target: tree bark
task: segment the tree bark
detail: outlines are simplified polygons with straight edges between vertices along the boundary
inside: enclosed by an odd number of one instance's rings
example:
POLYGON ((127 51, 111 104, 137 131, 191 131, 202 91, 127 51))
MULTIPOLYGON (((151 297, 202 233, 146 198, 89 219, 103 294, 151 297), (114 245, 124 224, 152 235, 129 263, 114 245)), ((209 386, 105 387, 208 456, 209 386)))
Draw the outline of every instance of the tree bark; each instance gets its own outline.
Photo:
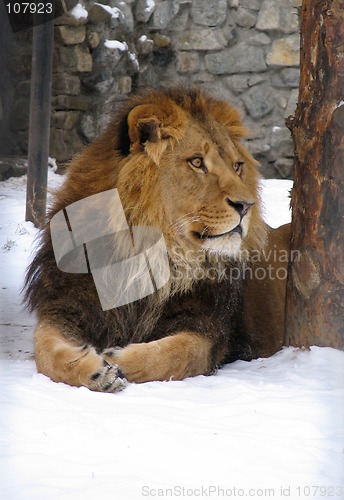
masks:
POLYGON ((301 74, 298 106, 294 118, 289 118, 288 124, 293 136, 295 150, 292 228, 291 254, 287 287, 286 322, 286 343, 296 346, 328 346, 344 349, 344 137, 344 4, 342 0, 303 0, 301 24, 301 74))

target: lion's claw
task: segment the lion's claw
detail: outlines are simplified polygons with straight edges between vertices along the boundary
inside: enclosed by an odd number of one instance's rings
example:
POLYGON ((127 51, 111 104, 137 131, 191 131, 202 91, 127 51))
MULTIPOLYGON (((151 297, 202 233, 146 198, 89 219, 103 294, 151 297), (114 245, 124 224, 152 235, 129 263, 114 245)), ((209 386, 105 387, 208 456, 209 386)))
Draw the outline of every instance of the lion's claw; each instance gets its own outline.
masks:
POLYGON ((105 360, 103 360, 103 366, 100 370, 96 372, 90 377, 92 381, 90 385, 91 389, 103 392, 118 392, 124 389, 128 384, 124 374, 117 365, 112 365, 105 360))

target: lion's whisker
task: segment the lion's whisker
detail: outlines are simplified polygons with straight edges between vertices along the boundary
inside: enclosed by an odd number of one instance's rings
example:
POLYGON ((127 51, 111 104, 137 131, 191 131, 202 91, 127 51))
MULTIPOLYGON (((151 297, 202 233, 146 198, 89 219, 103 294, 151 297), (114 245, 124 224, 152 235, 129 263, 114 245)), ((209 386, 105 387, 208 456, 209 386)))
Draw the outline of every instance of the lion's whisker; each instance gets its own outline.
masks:
POLYGON ((196 212, 192 211, 178 218, 170 224, 171 229, 174 225, 177 225, 184 220, 186 220, 191 217, 199 217, 194 213, 196 212))
POLYGON ((202 222, 200 218, 197 216, 193 216, 195 217, 190 217, 186 218, 183 220, 178 220, 171 229, 173 229, 178 232, 182 232, 186 225, 191 223, 194 222, 202 222))

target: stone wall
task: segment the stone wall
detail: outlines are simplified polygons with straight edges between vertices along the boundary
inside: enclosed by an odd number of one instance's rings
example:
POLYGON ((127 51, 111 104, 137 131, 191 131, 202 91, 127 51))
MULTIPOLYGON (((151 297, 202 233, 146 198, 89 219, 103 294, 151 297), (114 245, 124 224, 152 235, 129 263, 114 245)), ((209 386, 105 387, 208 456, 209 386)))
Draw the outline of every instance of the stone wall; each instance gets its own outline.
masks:
MULTIPOLYGON (((195 84, 231 102, 241 110, 243 121, 251 130, 248 147, 262 165, 263 174, 267 177, 291 178, 293 147, 290 134, 285 125, 285 118, 294 112, 298 92, 299 70, 299 37, 298 8, 302 0, 101 0, 97 3, 83 0, 83 7, 79 6, 70 13, 56 20, 55 36, 51 137, 51 155, 61 163, 65 162, 86 143, 92 140, 106 124, 111 103, 123 99, 132 91, 143 87, 178 83, 195 84)), ((17 100, 26 98, 26 78, 22 85, 22 97, 18 95, 17 100)))

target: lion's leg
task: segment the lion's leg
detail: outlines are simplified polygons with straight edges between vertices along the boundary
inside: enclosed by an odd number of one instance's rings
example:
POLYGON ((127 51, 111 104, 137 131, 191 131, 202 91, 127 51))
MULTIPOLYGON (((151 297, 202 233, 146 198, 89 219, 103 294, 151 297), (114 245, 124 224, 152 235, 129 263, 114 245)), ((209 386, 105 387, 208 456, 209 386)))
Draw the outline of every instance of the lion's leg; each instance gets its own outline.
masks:
POLYGON ((97 354, 94 348, 87 344, 81 345, 67 338, 60 332, 58 328, 53 326, 48 323, 42 322, 37 327, 35 333, 35 358, 38 371, 48 376, 53 380, 75 386, 85 386, 92 390, 104 392, 115 392, 125 388, 126 381, 122 373, 116 365, 111 364, 105 360, 103 356, 97 354))
POLYGON ((203 374, 208 374, 211 370, 211 352, 212 344, 210 340, 202 336, 192 333, 187 332, 185 333, 180 333, 147 343, 132 344, 122 349, 108 349, 103 352, 105 358, 111 363, 115 363, 123 372, 128 381, 138 383, 156 380, 162 381, 167 380, 181 380, 187 377, 203 374))

